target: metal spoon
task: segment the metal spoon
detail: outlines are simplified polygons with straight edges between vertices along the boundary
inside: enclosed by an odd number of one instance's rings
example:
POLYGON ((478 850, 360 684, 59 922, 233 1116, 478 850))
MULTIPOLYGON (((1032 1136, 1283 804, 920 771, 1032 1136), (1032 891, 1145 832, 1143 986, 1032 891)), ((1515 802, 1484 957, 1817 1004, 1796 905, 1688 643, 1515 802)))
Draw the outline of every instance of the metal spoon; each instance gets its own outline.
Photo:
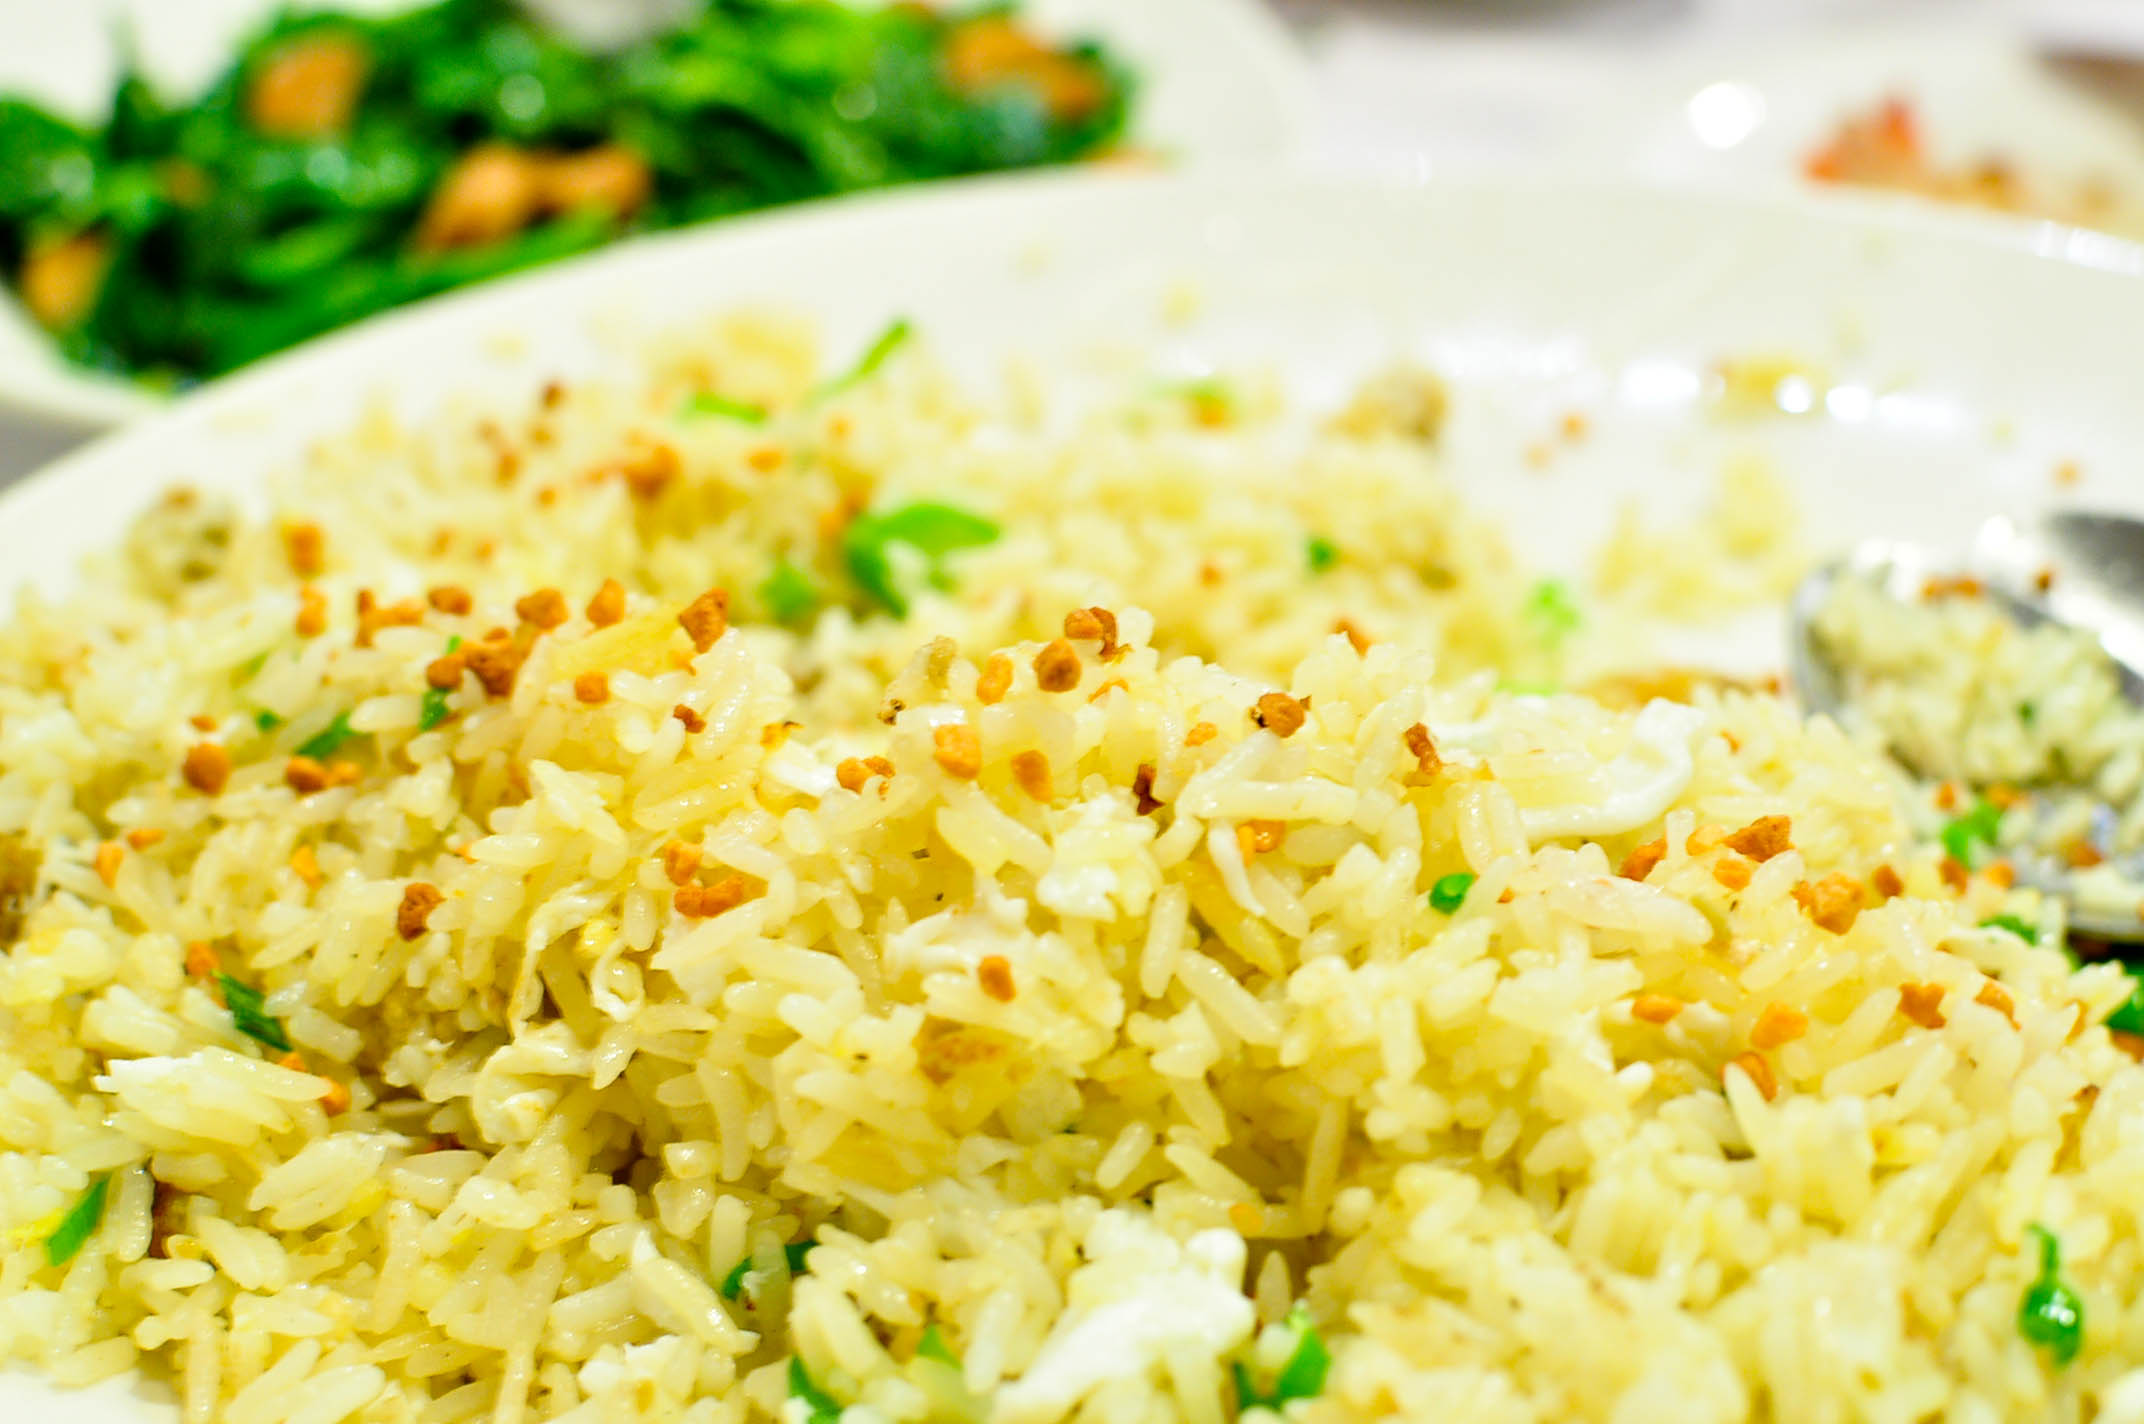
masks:
MULTIPOLYGON (((2022 626, 2051 623, 2092 632, 2115 665, 2123 695, 2132 705, 2144 707, 2144 521, 2119 515, 2064 510, 2024 524, 2002 517, 1983 526, 1964 560, 1900 542, 1872 541, 1806 577, 1789 603, 1789 673, 1805 711, 1849 724, 1855 720, 1844 678, 1814 631, 1817 618, 1845 574, 1874 579, 1884 591, 1902 600, 1917 600, 1931 577, 1968 572, 1980 581, 1983 595, 2022 626)), ((2082 935, 2125 943, 2144 943, 2144 914, 2095 912, 2076 899, 2076 871, 2053 853, 2009 852, 2019 882, 2070 902, 2070 926, 2082 935)), ((2094 839, 2103 855, 2120 808, 2100 805, 2092 817, 2094 839)), ((2144 850, 2109 859, 2124 878, 2144 883, 2144 850)))

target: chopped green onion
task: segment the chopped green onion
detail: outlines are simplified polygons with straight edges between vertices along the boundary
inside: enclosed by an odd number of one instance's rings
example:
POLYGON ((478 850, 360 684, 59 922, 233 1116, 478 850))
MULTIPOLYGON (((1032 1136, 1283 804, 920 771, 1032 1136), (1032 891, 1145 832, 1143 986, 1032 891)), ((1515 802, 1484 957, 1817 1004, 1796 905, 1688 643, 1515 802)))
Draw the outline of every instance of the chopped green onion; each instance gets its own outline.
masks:
POLYGON ((1947 854, 1961 865, 1971 867, 1974 845, 1980 842, 1992 847, 1997 843, 2002 812, 1992 802, 1982 799, 1971 810, 1947 823, 1940 833, 1940 840, 1947 854))
POLYGON ((56 1267, 64 1264, 77 1254, 96 1231, 103 1217, 110 1180, 108 1175, 97 1178, 61 1221, 44 1243, 45 1256, 49 1265, 56 1267))
POLYGON ((765 407, 752 403, 736 400, 711 392, 701 391, 689 395, 680 407, 680 415, 687 418, 706 417, 719 417, 750 425, 764 425, 769 413, 765 407))
POLYGON ((331 755, 353 736, 358 735, 350 726, 349 715, 347 711, 338 714, 327 727, 304 742, 298 749, 298 755, 317 760, 323 759, 331 755))
POLYGON ((769 613, 778 623, 793 624, 803 621, 818 605, 821 597, 817 584, 807 572, 787 559, 782 559, 760 586, 758 592, 769 613))
MULTIPOLYGON (((742 1259, 725 1275, 718 1288, 724 1298, 734 1300, 740 1298, 750 1277, 756 1273, 751 1256, 742 1259)), ((786 1244, 783 1249, 788 1272, 793 1276, 803 1273, 809 1253, 818 1245, 815 1241, 808 1240, 786 1244)))
POLYGON ((951 552, 989 544, 999 538, 999 526, 984 517, 948 504, 925 501, 854 519, 842 533, 842 552, 847 569, 861 590, 898 617, 907 616, 907 598, 894 582, 889 547, 901 543, 919 551, 928 561, 933 582, 942 582, 945 574, 939 562, 951 552))
POLYGON ((792 1355, 789 1362, 788 1381, 790 1398, 802 1401, 807 1407, 806 1424, 837 1424, 843 1407, 812 1381, 800 1357, 792 1355))
POLYGON ((896 319, 883 329, 854 365, 846 372, 823 383, 814 393, 817 398, 822 399, 838 394, 866 380, 878 371, 885 363, 912 335, 912 324, 905 317, 896 319))
POLYGON ((2111 1031, 2120 1032, 2144 1036, 2144 980, 2133 970, 2127 970, 2132 988, 2129 997, 2108 1016, 2104 1025, 2111 1031))
POLYGON ((2084 1305, 2078 1293, 2060 1280, 2060 1247, 2058 1237, 2037 1222, 2028 1228, 2038 1240, 2040 1264, 2039 1274, 2021 1298, 2017 1319, 2018 1332, 2032 1345, 2046 1350, 2057 1369, 2071 1363, 2082 1349, 2084 1326, 2084 1305))
POLYGON ((1477 878, 1473 873, 1458 872, 1441 877, 1433 884, 1428 897, 1431 907, 1441 913, 1451 915, 1461 907, 1477 878))
MULTIPOLYGON (((448 699, 452 690, 428 686, 422 697, 419 727, 421 731, 428 731, 437 727, 451 715, 448 699)), ((464 642, 459 635, 451 635, 446 643, 445 652, 452 655, 464 642)))
POLYGON ((264 650, 248 659, 241 667, 240 674, 240 682, 249 681, 261 671, 270 655, 270 650, 264 650))
POLYGON ((1313 574, 1322 574, 1337 565, 1341 557, 1340 548, 1330 539, 1321 535, 1312 535, 1306 543, 1306 556, 1309 569, 1313 574))
POLYGON ((2018 916, 2010 914, 2000 914, 1986 917, 1978 923, 1981 928, 2000 928, 2034 945, 2040 941, 2038 928, 2018 916))
POLYGON ((1239 1411, 1260 1408, 1278 1411, 1292 1401, 1315 1398, 1322 1393, 1331 1362, 1330 1354, 1305 1307, 1299 1303, 1290 1312, 1286 1324, 1297 1333, 1296 1345, 1276 1375, 1270 1390, 1260 1391, 1255 1387, 1245 1366, 1239 1361, 1232 1364, 1237 1390, 1239 1411))
POLYGON ((2019 704, 2016 710, 2020 721, 2028 728, 2035 724, 2037 715, 2037 709, 2034 703, 2027 701, 2019 704))
POLYGON ((1183 401, 1191 407, 1192 414, 1202 425, 1225 425, 1231 421, 1235 413, 1237 401, 1235 390, 1227 380, 1216 375, 1178 382, 1164 387, 1163 393, 1183 401))
POLYGON ((961 1367, 961 1362, 957 1354, 947 1345, 936 1323, 926 1327, 915 1350, 916 1357, 933 1360, 957 1369, 961 1367))
POLYGON ((1576 602, 1568 587, 1562 581, 1552 578, 1541 580, 1533 586, 1526 600, 1525 613, 1527 619, 1543 642, 1553 646, 1561 642, 1580 627, 1582 618, 1576 602))
POLYGON ((1304 1306, 1298 1305, 1291 1313, 1289 1322, 1301 1332, 1298 1343, 1276 1379, 1273 1394, 1275 1405, 1284 1404, 1291 1400, 1313 1398, 1322 1392, 1331 1361, 1330 1355, 1304 1306))
POLYGON ((264 709, 256 711, 254 715, 254 721, 257 729, 263 733, 271 731, 281 724, 284 719, 276 713, 264 709))
POLYGON ((292 1046, 279 1021, 264 1011, 264 995, 227 974, 218 974, 225 1005, 231 1014, 234 1028, 279 1052, 290 1052, 292 1046))

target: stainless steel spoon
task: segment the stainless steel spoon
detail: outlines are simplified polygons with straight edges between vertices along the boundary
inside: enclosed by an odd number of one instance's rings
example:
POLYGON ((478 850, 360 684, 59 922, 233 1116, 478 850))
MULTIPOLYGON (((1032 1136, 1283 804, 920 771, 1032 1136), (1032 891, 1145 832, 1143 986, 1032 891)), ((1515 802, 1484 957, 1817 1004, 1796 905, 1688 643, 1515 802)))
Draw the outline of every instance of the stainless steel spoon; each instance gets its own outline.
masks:
MULTIPOLYGON (((1844 574, 1874 579, 1885 591, 1903 600, 1918 598, 1930 577, 1970 574, 1980 581, 1984 595, 2019 624, 2055 623, 2092 632, 2116 666, 2123 694, 2135 706, 2144 707, 2144 521, 2119 515, 2064 510, 2024 524, 2001 517, 1983 526, 1965 557, 1947 557, 1911 544, 1875 540, 1806 577, 1790 602, 1788 648, 1790 677, 1804 709, 1851 725, 1856 720, 1841 670, 1831 661, 1814 629, 1817 618, 1844 574)), ((2081 935, 2125 943, 2144 943, 2144 914, 2094 912, 2075 899, 2075 871, 2056 855, 2008 851, 2020 882, 2070 903, 2069 925, 2081 935)), ((2144 884, 2144 851, 2109 858, 2124 878, 2144 884)), ((2093 817, 2095 837, 2106 837, 2119 817, 2119 807, 2099 806, 2093 817)))

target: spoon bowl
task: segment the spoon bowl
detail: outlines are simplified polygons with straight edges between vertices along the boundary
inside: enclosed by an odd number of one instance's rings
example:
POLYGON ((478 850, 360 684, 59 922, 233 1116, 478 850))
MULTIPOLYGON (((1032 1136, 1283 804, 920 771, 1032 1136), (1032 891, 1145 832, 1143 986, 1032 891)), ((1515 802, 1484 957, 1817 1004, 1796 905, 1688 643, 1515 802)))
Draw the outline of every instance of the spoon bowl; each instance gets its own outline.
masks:
MULTIPOLYGON (((2003 617, 2023 628, 2049 625, 2089 632, 2111 662, 2123 701, 2144 711, 2144 521, 2122 516, 2063 510, 2026 525, 2001 517, 1982 527, 1963 559, 1904 542, 1871 541, 1806 576, 1789 603, 1788 655, 1790 678, 1804 709, 1852 728, 1871 721, 1854 703, 1851 681, 1819 631, 1819 619, 1847 577, 1866 580, 1900 603, 1920 602, 1934 582, 1963 580, 2003 617)), ((2050 848, 2028 844, 2004 847, 2019 882, 2067 902, 2069 924, 2080 934, 2119 943, 2144 943, 2144 850, 2117 852, 2112 839, 2129 806, 2110 804, 2082 781, 2044 787, 2091 797, 2088 840, 2107 868, 2083 872, 2050 848), (2108 904, 2108 885, 2124 881, 2137 887, 2124 908, 2108 904), (2084 893, 2089 872, 2095 893, 2084 893)), ((1886 749, 1910 773, 1927 781, 1944 775, 1942 769, 1919 764, 1899 746, 1886 749)))

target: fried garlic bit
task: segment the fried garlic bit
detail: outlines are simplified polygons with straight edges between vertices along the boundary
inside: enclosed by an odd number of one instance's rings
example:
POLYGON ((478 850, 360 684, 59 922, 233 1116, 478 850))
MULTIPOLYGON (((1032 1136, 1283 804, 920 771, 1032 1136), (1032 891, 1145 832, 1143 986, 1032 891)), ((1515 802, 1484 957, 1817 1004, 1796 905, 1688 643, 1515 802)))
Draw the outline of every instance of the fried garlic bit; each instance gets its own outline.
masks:
POLYGON ((993 705, 1001 701, 1010 690, 1014 672, 1013 661, 1002 652, 989 656, 979 674, 976 686, 976 700, 985 705, 993 705))
POLYGON ((1045 692, 1063 692, 1076 688, 1081 678, 1083 669, 1077 652, 1068 640, 1058 639, 1049 643, 1038 652, 1032 664, 1040 689, 1045 692))
POLYGON ((679 613, 677 621, 689 636, 697 653, 705 653, 722 637, 727 628, 728 595, 725 589, 715 588, 702 593, 679 613))
POLYGON ((429 915, 445 898, 434 885, 423 882, 412 882, 405 889, 397 911, 396 927, 399 935, 404 941, 415 941, 427 931, 429 915))
POLYGON ((1287 694, 1279 692, 1269 692, 1259 697, 1250 712, 1251 720, 1260 727, 1284 739, 1301 729, 1307 719, 1306 704, 1287 694))
POLYGON ((938 725, 933 731, 933 755, 939 766, 949 775, 959 779, 971 780, 979 775, 982 764, 980 739, 975 729, 965 724, 938 725))
POLYGON ((585 609, 585 615, 592 626, 598 628, 613 626, 624 618, 626 602, 625 589, 614 579, 605 579, 589 600, 585 609))
POLYGON ((202 742, 190 748, 182 761, 181 774, 186 783, 195 790, 209 796, 220 795, 228 781, 232 768, 230 756, 224 747, 214 742, 202 742))
POLYGON ((1618 872, 1621 877, 1636 881, 1644 881, 1666 856, 1667 849, 1665 839, 1659 838, 1633 848, 1624 858, 1618 872))

